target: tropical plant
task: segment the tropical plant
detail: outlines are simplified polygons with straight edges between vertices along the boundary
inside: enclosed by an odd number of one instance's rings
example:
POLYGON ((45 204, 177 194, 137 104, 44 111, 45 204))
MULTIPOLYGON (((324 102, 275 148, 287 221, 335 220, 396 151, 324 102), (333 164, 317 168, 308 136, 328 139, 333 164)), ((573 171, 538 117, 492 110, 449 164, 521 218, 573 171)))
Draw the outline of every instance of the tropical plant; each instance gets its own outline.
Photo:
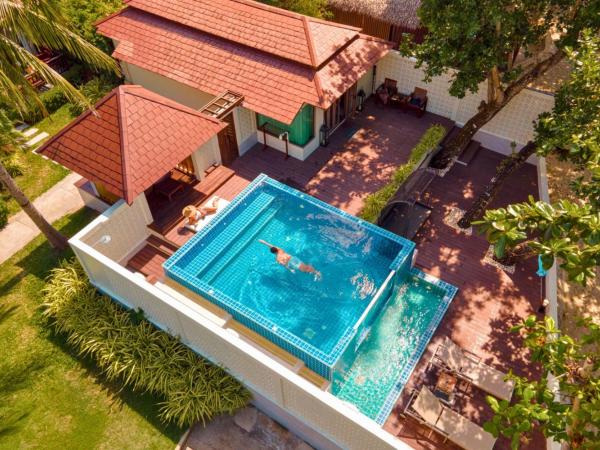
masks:
POLYGON ((34 109, 45 110, 37 91, 26 79, 26 72, 35 72, 45 81, 61 90, 70 101, 85 101, 81 94, 59 74, 21 45, 24 41, 29 46, 65 52, 93 68, 119 73, 118 65, 107 55, 86 41, 71 30, 55 2, 51 0, 22 0, 18 1, 0 0, 0 100, 10 105, 21 114, 34 109))
POLYGON ((121 0, 60 0, 60 7, 63 13, 76 32, 87 41, 103 51, 107 54, 111 52, 112 47, 109 40, 96 32, 95 22, 121 9, 125 3, 121 0))
POLYGON ((447 72, 452 78, 449 90, 451 95, 461 98, 468 92, 477 93, 484 85, 487 89, 487 99, 482 102, 477 113, 469 119, 459 133, 447 143, 431 164, 436 168, 446 168, 466 147, 476 132, 493 118, 522 90, 563 59, 565 46, 576 46, 582 29, 587 28, 598 30, 600 23, 599 5, 596 0, 464 0, 450 2, 445 0, 423 0, 418 11, 421 23, 428 31, 422 43, 415 45, 407 39, 402 47, 403 54, 416 57, 416 66, 424 69, 426 81, 447 72), (552 35, 556 36, 555 47, 546 48, 545 41, 552 35))
POLYGON ((510 331, 524 334, 524 347, 530 350, 533 362, 538 363, 542 369, 538 379, 532 380, 511 374, 507 377, 515 382, 515 390, 512 403, 503 400, 499 401, 492 397, 486 398, 495 414, 492 420, 484 424, 484 428, 495 436, 503 435, 511 439, 511 447, 517 450, 523 440, 527 440, 534 429, 539 427, 546 437, 569 444, 571 449, 597 449, 600 445, 600 380, 597 375, 600 368, 600 325, 589 318, 582 319, 577 323, 583 332, 583 337, 577 340, 561 332, 550 317, 538 322, 535 316, 531 316, 510 331), (554 392, 548 380, 550 374, 558 383, 558 392, 554 392))
MULTIPOLYGON (((119 84, 117 79, 115 77, 107 76, 98 76, 85 83, 80 89, 82 94, 90 104, 95 104, 100 100, 110 91, 119 84)), ((86 109, 86 105, 83 101, 79 103, 71 104, 70 111, 72 115, 76 116, 80 114, 86 109)))
POLYGON ((220 368, 200 357, 174 337, 156 328, 144 318, 143 312, 125 310, 109 298, 99 294, 89 282, 78 261, 62 261, 60 266, 52 271, 44 291, 43 314, 54 326, 57 331, 66 335, 67 341, 80 355, 91 357, 109 381, 118 380, 138 391, 147 392, 160 397, 160 418, 166 422, 173 422, 180 426, 188 426, 199 421, 204 423, 220 414, 231 413, 247 404, 251 394, 237 381, 220 368))
POLYGON ((442 125, 434 124, 424 133, 419 142, 411 151, 408 161, 396 168, 390 182, 380 189, 366 198, 364 206, 360 213, 360 217, 370 222, 376 222, 381 212, 393 195, 410 175, 427 154, 436 148, 446 133, 446 129, 442 125))
MULTIPOLYGON (((57 6, 55 0, 0 0, 0 103, 10 107, 23 116, 35 110, 40 110, 46 115, 46 109, 36 89, 29 82, 26 76, 27 72, 34 72, 56 89, 62 92, 69 101, 89 104, 83 95, 58 73, 22 46, 23 41, 29 46, 54 50, 63 51, 93 68, 107 70, 116 74, 120 72, 115 61, 72 31, 57 6)), ((0 161, 0 181, 32 220, 46 236, 53 247, 60 249, 67 247, 67 240, 47 222, 18 187, 2 163, 0 161)), ((6 126, 6 115, 3 114, 0 120, 6 126)), ((13 140, 9 145, 14 146, 19 144, 13 140)))
MULTIPOLYGON (((576 51, 566 47, 565 52, 572 68, 568 79, 557 92, 553 110, 540 115, 535 127, 535 138, 518 151, 507 158, 498 166, 496 173, 484 190, 465 213, 458 224, 463 228, 471 227, 471 222, 482 218, 488 205, 496 196, 509 176, 525 163, 529 157, 536 153, 540 156, 557 155, 560 159, 570 161, 582 174, 589 173, 596 176, 591 178, 582 175, 576 180, 575 189, 581 193, 581 189, 595 187, 600 191, 600 187, 597 183, 600 178, 600 147, 600 39, 589 30, 584 30, 576 51)), ((600 200, 599 191, 589 199, 597 204, 600 200)))

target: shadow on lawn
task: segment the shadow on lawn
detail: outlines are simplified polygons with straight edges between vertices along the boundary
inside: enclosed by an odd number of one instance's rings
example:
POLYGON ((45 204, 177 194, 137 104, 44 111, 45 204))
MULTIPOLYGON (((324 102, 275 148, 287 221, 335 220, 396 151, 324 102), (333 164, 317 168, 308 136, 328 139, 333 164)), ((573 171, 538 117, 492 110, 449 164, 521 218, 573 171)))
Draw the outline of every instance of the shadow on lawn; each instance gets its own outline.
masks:
MULTIPOLYGON (((32 320, 42 336, 82 366, 86 374, 94 380, 111 400, 111 407, 120 408, 126 405, 138 413, 155 428, 176 443, 183 431, 177 427, 163 424, 158 418, 160 399, 148 394, 133 391, 117 382, 108 382, 91 358, 79 355, 68 343, 65 335, 54 332, 38 313, 32 320)), ((48 277, 52 269, 58 266, 60 261, 74 257, 71 248, 61 253, 54 250, 45 239, 37 239, 0 266, 1 272, 8 273, 6 278, 0 274, 0 298, 9 294, 26 277, 31 275, 42 281, 48 277)), ((33 371, 39 371, 45 367, 44 361, 35 361, 25 367, 5 368, 0 364, 0 406, 4 403, 3 399, 15 391, 26 387, 26 380, 31 377, 33 371)), ((84 207, 77 212, 58 221, 55 225, 66 236, 72 236, 95 217, 97 213, 84 207)), ((18 431, 21 423, 28 415, 35 405, 24 405, 17 410, 0 410, 0 436, 18 431)), ((0 323, 10 318, 20 306, 0 305, 0 323)), ((41 292, 25 292, 24 295, 41 297, 41 292)))

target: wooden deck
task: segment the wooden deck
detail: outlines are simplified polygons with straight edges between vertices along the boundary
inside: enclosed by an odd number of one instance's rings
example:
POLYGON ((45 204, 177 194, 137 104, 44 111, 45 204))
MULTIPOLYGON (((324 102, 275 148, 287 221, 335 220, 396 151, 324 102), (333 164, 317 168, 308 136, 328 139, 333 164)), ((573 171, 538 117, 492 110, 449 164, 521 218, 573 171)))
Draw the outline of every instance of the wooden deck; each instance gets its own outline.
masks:
POLYGON ((230 200, 236 196, 248 183, 262 173, 308 193, 324 201, 353 214, 360 211, 365 197, 381 187, 386 183, 397 166, 407 161, 411 151, 425 131, 435 122, 450 128, 453 122, 440 116, 428 113, 421 118, 387 107, 376 106, 373 102, 368 102, 365 111, 353 119, 347 121, 334 133, 328 146, 318 148, 304 161, 291 158, 286 159, 283 153, 270 148, 263 150, 262 144, 258 144, 230 165, 236 175, 216 193, 230 200))
MULTIPOLYGON (((168 237, 173 229, 178 228, 183 228, 181 224, 183 220, 181 213, 182 209, 187 205, 192 204, 197 206, 208 199, 214 192, 234 176, 234 172, 229 168, 222 166, 218 166, 201 181, 195 181, 185 187, 183 191, 175 194, 171 200, 150 190, 147 194, 147 198, 154 220, 150 227, 160 234, 168 237)), ((183 238, 177 239, 177 232, 171 234, 177 244, 182 244, 191 236, 185 233, 183 238)))
MULTIPOLYGON (((416 237, 418 253, 417 263, 423 270, 457 286, 459 291, 416 369, 384 428, 417 449, 450 449, 456 447, 443 443, 435 433, 430 440, 413 421, 402 419, 400 414, 405 408, 411 389, 425 383, 434 385, 437 374, 425 372, 425 368, 435 348, 444 336, 448 336, 465 348, 481 356, 485 362, 503 371, 511 370, 520 375, 534 374, 536 368, 531 366, 517 336, 508 332, 508 328, 522 319, 536 312, 542 301, 542 284, 535 273, 537 268, 534 261, 519 265, 512 276, 481 261, 489 245, 484 237, 475 234, 467 236, 444 224, 443 219, 453 207, 467 208, 474 197, 494 173, 495 167, 503 157, 484 148, 467 167, 458 164, 443 178, 436 178, 429 189, 428 202, 434 207, 432 217, 416 237)), ((524 200, 530 195, 537 196, 537 174, 534 166, 527 165, 511 176, 492 207, 497 207, 524 200)), ((492 413, 481 391, 473 389, 468 396, 459 400, 455 409, 480 425, 492 417, 492 413)), ((545 441, 541 435, 521 448, 534 449, 545 448, 545 441)), ((494 449, 510 449, 509 441, 500 438, 494 449)))
MULTIPOLYGON (((484 237, 474 234, 467 237, 444 224, 443 219, 453 206, 465 209, 493 175, 503 156, 482 148, 467 167, 458 164, 443 178, 436 178, 428 190, 426 200, 434 209, 430 220, 416 237, 418 253, 417 264, 423 270, 457 286, 459 291, 384 427, 388 431, 418 449, 454 449, 451 444, 445 443, 434 433, 430 439, 414 422, 401 418, 410 390, 422 383, 435 384, 436 374, 424 372, 427 362, 444 335, 449 336, 462 346, 482 356, 485 362, 505 372, 511 369, 518 374, 532 374, 537 369, 530 365, 517 337, 507 331, 509 327, 537 310, 542 300, 542 284, 535 274, 536 268, 534 261, 519 265, 515 273, 511 275, 481 262, 488 246, 484 237)), ((445 119, 428 113, 421 119, 397 111, 377 108, 370 104, 366 112, 357 119, 344 125, 336 134, 327 148, 319 148, 304 162, 290 158, 286 160, 281 152, 256 146, 229 166, 236 174, 214 193, 230 201, 261 172, 352 213, 359 211, 366 196, 386 183, 395 166, 404 162, 421 135, 433 123, 451 124, 445 119)), ((527 199, 528 194, 537 196, 537 175, 535 166, 526 165, 509 178, 493 207, 527 199)), ((481 425, 492 416, 481 391, 472 390, 469 396, 459 399, 455 410, 481 425)), ((529 449, 545 448, 545 441, 541 435, 523 447, 529 449)), ((509 449, 509 442, 501 438, 494 449, 509 449)))

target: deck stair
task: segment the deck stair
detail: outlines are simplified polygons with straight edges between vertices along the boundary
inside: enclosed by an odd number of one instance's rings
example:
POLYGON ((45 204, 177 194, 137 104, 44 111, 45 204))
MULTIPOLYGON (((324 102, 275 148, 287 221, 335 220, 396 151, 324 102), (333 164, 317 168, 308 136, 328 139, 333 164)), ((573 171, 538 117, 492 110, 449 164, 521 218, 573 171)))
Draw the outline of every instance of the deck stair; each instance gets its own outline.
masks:
POLYGON ((457 163, 467 166, 470 164, 472 160, 476 157, 479 152, 481 148, 481 143, 477 141, 472 140, 465 149, 462 154, 458 157, 457 163))
POLYGON ((179 249, 179 246, 169 241, 154 234, 151 234, 147 239, 147 244, 151 246, 163 254, 167 254, 170 257, 173 253, 179 249))

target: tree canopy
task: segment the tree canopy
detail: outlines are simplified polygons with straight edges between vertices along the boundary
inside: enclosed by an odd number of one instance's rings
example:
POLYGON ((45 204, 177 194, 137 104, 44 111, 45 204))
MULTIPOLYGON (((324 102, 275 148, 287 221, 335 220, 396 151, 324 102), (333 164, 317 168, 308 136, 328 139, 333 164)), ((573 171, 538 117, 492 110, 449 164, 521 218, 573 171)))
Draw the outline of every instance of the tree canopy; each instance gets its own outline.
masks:
POLYGON ((426 81, 445 73, 451 76, 449 91, 451 95, 461 98, 469 92, 476 93, 482 88, 486 88, 487 100, 480 105, 478 113, 473 116, 456 136, 446 144, 443 150, 432 162, 435 167, 446 167, 468 144, 475 133, 487 123, 523 89, 560 61, 564 55, 562 49, 568 46, 575 47, 583 29, 588 28, 597 30, 600 25, 600 6, 597 0, 461 0, 449 2, 444 0, 423 0, 419 9, 419 15, 422 25, 429 30, 421 44, 414 45, 408 40, 402 48, 404 54, 416 57, 416 66, 423 69, 426 81), (554 45, 548 45, 551 35, 554 39, 554 45))
POLYGON ((513 333, 522 333, 524 337, 524 346, 531 351, 533 361, 540 364, 542 370, 538 379, 532 380, 511 374, 507 377, 515 381, 515 391, 512 404, 488 396, 487 400, 495 414, 492 420, 484 424, 484 428, 496 436, 503 435, 510 438, 513 450, 519 448, 521 441, 526 440, 536 426, 540 427, 545 436, 560 442, 566 442, 574 449, 584 448, 589 449, 597 448, 600 443, 600 380, 597 375, 600 368, 600 325, 589 318, 580 320, 578 324, 583 331, 583 337, 578 341, 560 331, 550 317, 537 322, 535 316, 531 316, 522 323, 512 328, 513 333), (548 381, 549 373, 557 379, 559 396, 554 392, 548 381))
POLYGON ((575 201, 563 199, 551 204, 531 198, 528 202, 513 205, 503 208, 487 211, 482 221, 475 223, 480 225, 491 243, 495 245, 496 257, 503 258, 507 253, 516 256, 540 254, 545 269, 550 268, 557 257, 572 281, 584 284, 595 277, 596 267, 600 265, 600 63, 600 39, 589 31, 584 33, 577 50, 566 48, 572 63, 572 70, 569 80, 558 90, 553 111, 542 115, 537 123, 535 141, 541 156, 554 152, 575 164, 580 175, 572 184, 575 201))

